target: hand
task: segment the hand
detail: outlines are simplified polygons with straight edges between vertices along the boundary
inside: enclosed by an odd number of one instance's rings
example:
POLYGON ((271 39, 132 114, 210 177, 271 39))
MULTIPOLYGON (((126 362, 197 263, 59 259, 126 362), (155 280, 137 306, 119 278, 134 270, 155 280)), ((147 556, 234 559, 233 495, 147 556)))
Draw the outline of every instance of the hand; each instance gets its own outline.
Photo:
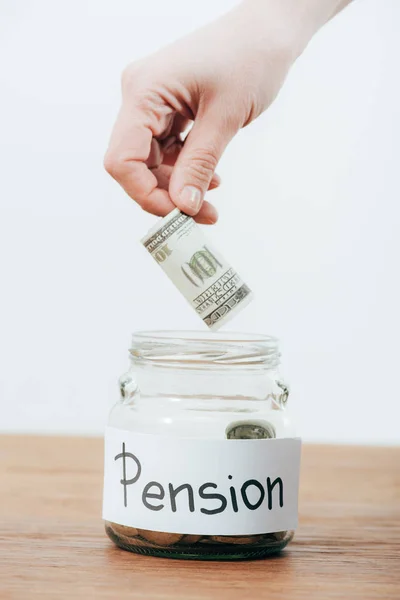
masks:
MULTIPOLYGON (((264 111, 275 98, 291 65, 320 23, 310 18, 314 13, 309 7, 313 0, 303 0, 302 12, 297 10, 302 0, 248 0, 223 17, 155 54, 127 67, 122 78, 122 104, 105 159, 105 168, 143 209, 155 215, 164 216, 177 206, 201 223, 214 223, 217 219, 216 209, 204 199, 206 191, 217 187, 220 181, 214 170, 224 150, 235 134, 264 111), (192 121, 193 126, 185 139, 183 135, 192 121)), ((315 0, 319 4, 338 4, 333 0, 315 0)))

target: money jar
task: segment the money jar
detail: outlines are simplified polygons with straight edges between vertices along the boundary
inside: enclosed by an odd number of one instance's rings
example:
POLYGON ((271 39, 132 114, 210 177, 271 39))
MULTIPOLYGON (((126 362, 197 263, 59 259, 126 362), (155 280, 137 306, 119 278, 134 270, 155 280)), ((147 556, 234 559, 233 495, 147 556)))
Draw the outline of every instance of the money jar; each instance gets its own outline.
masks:
POLYGON ((279 374, 280 353, 277 339, 264 335, 225 333, 160 331, 134 333, 130 350, 130 368, 119 380, 120 398, 111 410, 105 436, 105 455, 103 516, 107 534, 119 547, 136 553, 174 558, 224 560, 257 558, 280 552, 291 540, 296 527, 301 443, 287 411, 288 387, 279 374))

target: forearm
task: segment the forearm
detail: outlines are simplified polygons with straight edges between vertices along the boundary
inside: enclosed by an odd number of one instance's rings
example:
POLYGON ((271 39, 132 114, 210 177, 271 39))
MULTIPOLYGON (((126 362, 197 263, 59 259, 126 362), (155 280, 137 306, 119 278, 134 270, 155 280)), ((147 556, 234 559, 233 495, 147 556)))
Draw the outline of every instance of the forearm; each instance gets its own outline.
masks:
POLYGON ((342 0, 337 3, 337 6, 331 16, 331 18, 340 12, 353 1, 351 0, 342 0))
POLYGON ((241 5, 248 15, 260 24, 268 25, 269 30, 271 22, 275 23, 275 27, 284 39, 284 44, 287 38, 293 45, 295 54, 300 54, 317 31, 325 24, 348 5, 353 0, 243 0, 241 5))
POLYGON ((123 72, 123 104, 110 143, 105 160, 105 167, 143 209, 160 216, 170 213, 176 206, 202 223, 214 223, 217 219, 217 212, 204 197, 207 191, 218 185, 215 172, 218 162, 226 147, 238 131, 256 118, 271 105, 280 89, 291 66, 317 31, 351 0, 243 0, 235 8, 214 21, 147 58, 131 65, 123 72), (189 117, 195 122, 186 136, 189 117))

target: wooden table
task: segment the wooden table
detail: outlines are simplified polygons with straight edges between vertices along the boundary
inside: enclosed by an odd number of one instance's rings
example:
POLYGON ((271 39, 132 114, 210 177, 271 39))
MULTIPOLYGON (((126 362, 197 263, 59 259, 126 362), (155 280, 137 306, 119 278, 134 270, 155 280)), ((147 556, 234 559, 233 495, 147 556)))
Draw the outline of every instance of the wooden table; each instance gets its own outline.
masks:
POLYGON ((135 555, 116 548, 105 535, 101 519, 102 472, 102 441, 97 439, 3 436, 0 440, 0 539, 0 600, 27 600, 34 598, 62 600, 85 599, 202 600, 207 599, 296 600, 361 599, 399 600, 400 596, 400 448, 386 448, 307 446, 303 448, 300 508, 300 526, 294 541, 281 556, 250 562, 227 563, 172 560, 135 555))

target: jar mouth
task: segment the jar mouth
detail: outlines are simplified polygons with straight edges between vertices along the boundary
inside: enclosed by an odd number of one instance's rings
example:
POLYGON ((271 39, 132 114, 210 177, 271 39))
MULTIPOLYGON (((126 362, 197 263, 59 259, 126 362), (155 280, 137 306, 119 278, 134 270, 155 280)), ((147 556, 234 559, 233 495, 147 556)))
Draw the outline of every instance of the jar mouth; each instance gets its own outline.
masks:
POLYGON ((226 367, 238 367, 239 365, 269 368, 278 367, 280 356, 278 338, 269 335, 232 332, 223 332, 213 333, 206 331, 199 331, 159 330, 157 331, 140 331, 133 334, 130 353, 134 362, 148 362, 157 365, 193 368, 205 368, 211 365, 226 367))
POLYGON ((153 331, 140 331, 133 334, 132 339, 158 341, 167 341, 165 342, 180 340, 189 342, 194 341, 205 341, 211 343, 227 341, 237 343, 262 342, 278 344, 278 338, 272 336, 260 334, 254 334, 238 332, 217 332, 201 331, 161 330, 153 331))

